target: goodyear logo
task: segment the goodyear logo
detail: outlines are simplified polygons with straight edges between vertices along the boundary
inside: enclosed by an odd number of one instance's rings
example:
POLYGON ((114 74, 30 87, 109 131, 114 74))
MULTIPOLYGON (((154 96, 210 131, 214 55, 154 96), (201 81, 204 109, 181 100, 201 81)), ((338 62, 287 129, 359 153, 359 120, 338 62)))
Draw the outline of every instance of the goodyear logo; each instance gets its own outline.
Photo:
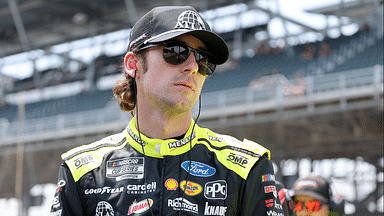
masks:
POLYGON ((188 182, 184 181, 183 180, 180 184, 181 189, 188 195, 193 196, 197 195, 201 193, 203 189, 202 186, 197 183, 189 181, 188 182))
POLYGON ((240 155, 237 155, 233 153, 230 153, 228 156, 227 160, 234 164, 241 166, 241 167, 245 168, 245 165, 248 164, 249 161, 248 158, 244 157, 240 155))

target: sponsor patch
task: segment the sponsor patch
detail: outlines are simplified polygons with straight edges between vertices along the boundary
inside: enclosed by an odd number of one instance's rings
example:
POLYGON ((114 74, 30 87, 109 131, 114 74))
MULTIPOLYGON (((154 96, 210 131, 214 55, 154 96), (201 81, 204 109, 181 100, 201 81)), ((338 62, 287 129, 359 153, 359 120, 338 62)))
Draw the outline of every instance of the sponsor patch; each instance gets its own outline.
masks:
MULTIPOLYGON (((130 127, 127 128, 128 133, 135 141, 143 146, 147 145, 146 144, 146 143, 134 134, 130 127)), ((132 42, 131 44, 133 44, 132 42)))
POLYGON ((180 187, 187 195, 194 196, 200 194, 202 191, 202 186, 199 184, 194 182, 188 181, 187 185, 186 182, 187 181, 184 181, 180 182, 180 187))
POLYGON ((208 138, 213 141, 222 142, 223 142, 224 139, 223 138, 218 136, 216 137, 214 137, 208 134, 208 138))
POLYGON ((267 215, 270 216, 284 216, 284 214, 282 213, 278 213, 272 210, 268 210, 270 211, 267 211, 267 215))
POLYGON ((156 191, 156 182, 153 182, 149 184, 135 185, 136 184, 128 185, 127 188, 127 193, 130 194, 144 194, 154 192, 156 191))
POLYGON ((130 157, 132 158, 127 158, 116 160, 111 161, 107 161, 106 168, 107 166, 106 173, 106 177, 110 178, 114 178, 118 181, 125 179, 142 179, 144 176, 144 160, 146 160, 142 157, 130 157))
POLYGON ((174 179, 170 178, 172 179, 167 179, 165 183, 165 188, 166 186, 167 190, 176 190, 176 189, 178 186, 178 182, 174 179))
POLYGON ((241 167, 245 168, 245 165, 248 164, 249 159, 243 156, 232 153, 231 152, 228 156, 227 160, 234 164, 241 166, 241 167))
POLYGON ((219 180, 215 181, 207 182, 205 185, 204 192, 204 196, 208 199, 222 199, 222 200, 226 199, 227 195, 227 184, 225 180, 219 180))
POLYGON ((272 185, 268 186, 265 186, 264 189, 265 193, 273 193, 273 194, 277 199, 277 194, 276 187, 272 185))
POLYGON ((272 186, 265 186, 264 189, 265 193, 268 193, 276 191, 276 187, 271 185, 272 186))
POLYGON ((274 203, 274 199, 267 199, 269 200, 265 200, 266 206, 267 207, 273 207, 274 203))
POLYGON ((60 201, 60 197, 59 199, 60 195, 55 195, 54 200, 53 198, 52 208, 55 209, 61 208, 60 201))
POLYGON ((275 208, 278 209, 282 210, 283 209, 281 204, 279 204, 275 202, 275 208))
POLYGON ((263 175, 262 178, 262 182, 269 181, 275 181, 275 176, 270 174, 266 174, 268 175, 263 175))
POLYGON ((217 215, 224 216, 226 212, 227 208, 228 207, 222 206, 209 206, 207 201, 205 205, 204 215, 217 215))
POLYGON ((151 199, 146 199, 139 202, 134 201, 132 205, 130 206, 128 211, 128 215, 136 213, 142 213, 148 210, 153 204, 153 200, 151 199))
POLYGON ((110 186, 104 186, 106 187, 98 188, 85 189, 84 194, 88 195, 95 194, 109 194, 120 193, 124 191, 124 187, 114 188, 108 187, 110 186))
POLYGON ((174 142, 168 143, 168 145, 171 150, 172 151, 185 145, 195 138, 196 136, 196 132, 193 132, 191 136, 189 136, 184 139, 174 142))
POLYGON ((278 196, 281 204, 283 204, 284 203, 286 194, 285 193, 285 188, 283 188, 278 191, 278 196))
POLYGON ((77 169, 81 168, 83 166, 92 162, 94 162, 94 158, 93 155, 83 155, 78 158, 77 157, 74 161, 74 164, 76 168, 77 169))
POLYGON ((108 202, 104 201, 100 201, 97 205, 96 208, 96 212, 95 216, 114 216, 114 212, 113 208, 108 202))
POLYGON ((58 184, 57 182, 57 186, 55 192, 56 193, 57 193, 63 189, 66 183, 65 180, 59 180, 58 184))
POLYGON ((168 199, 168 207, 172 207, 174 211, 181 211, 179 210, 191 212, 197 214, 198 214, 198 205, 191 202, 184 198, 177 198, 173 199, 168 199))
POLYGON ((209 139, 212 141, 214 141, 223 142, 223 138, 218 136, 217 137, 213 137, 208 134, 209 139))
POLYGON ((50 213, 50 216, 61 216, 62 214, 62 210, 61 209, 50 213))
POLYGON ((216 169, 210 166, 203 163, 192 161, 193 162, 188 161, 184 161, 181 165, 182 168, 186 171, 190 170, 190 174, 195 176, 202 177, 208 177, 213 175, 216 173, 216 169))

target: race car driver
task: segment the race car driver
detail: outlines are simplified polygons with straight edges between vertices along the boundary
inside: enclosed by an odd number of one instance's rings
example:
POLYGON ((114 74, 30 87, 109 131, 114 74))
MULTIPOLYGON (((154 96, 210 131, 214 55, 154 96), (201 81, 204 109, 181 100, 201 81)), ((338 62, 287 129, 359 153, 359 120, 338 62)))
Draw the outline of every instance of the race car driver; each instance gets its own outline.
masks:
POLYGON ((206 128, 199 127, 192 118, 191 110, 198 101, 205 78, 214 72, 216 66, 225 63, 229 56, 229 50, 223 39, 211 31, 210 27, 194 8, 188 6, 180 7, 156 7, 142 17, 131 30, 128 51, 124 59, 124 70, 125 80, 118 82, 114 89, 114 93, 122 110, 131 112, 134 116, 122 132, 93 143, 75 148, 62 155, 63 163, 60 168, 58 183, 50 215, 95 215, 99 216, 142 215, 253 215, 284 215, 277 195, 274 174, 269 150, 258 144, 247 140, 240 141, 230 136, 217 134, 206 128))

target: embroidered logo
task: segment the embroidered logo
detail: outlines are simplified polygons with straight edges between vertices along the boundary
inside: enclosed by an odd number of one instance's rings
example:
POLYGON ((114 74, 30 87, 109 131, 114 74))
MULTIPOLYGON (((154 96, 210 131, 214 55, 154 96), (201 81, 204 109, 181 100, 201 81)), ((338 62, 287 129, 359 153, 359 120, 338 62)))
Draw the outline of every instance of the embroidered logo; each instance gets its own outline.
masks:
POLYGON ((197 183, 189 181, 188 182, 184 181, 183 181, 181 182, 180 183, 180 188, 188 195, 193 196, 197 195, 201 193, 203 189, 201 185, 197 183))
POLYGON ((172 179, 167 179, 165 183, 165 188, 166 186, 167 190, 176 190, 176 189, 178 186, 178 182, 174 179, 170 178, 172 179))
POLYGON ((200 15, 193 11, 185 11, 179 15, 177 25, 176 23, 175 29, 180 29, 199 30, 206 30, 206 29, 205 25, 200 15))
POLYGON ((202 177, 208 177, 213 175, 216 173, 216 169, 210 166, 203 163, 192 161, 193 162, 188 161, 184 161, 181 165, 181 166, 184 170, 188 172, 190 171, 190 174, 195 176, 202 177))
POLYGON ((97 205, 96 210, 96 214, 94 215, 99 216, 114 216, 114 212, 113 208, 108 202, 104 201, 100 201, 97 205))
POLYGON ((153 204, 153 200, 151 199, 146 199, 139 202, 134 201, 132 205, 130 206, 128 211, 128 215, 135 213, 141 213, 147 211, 153 204))
POLYGON ((106 168, 106 177, 109 178, 114 178, 118 181, 125 179, 142 179, 144 176, 144 163, 145 159, 142 157, 133 157, 129 158, 125 158, 117 160, 109 161, 107 161, 106 168))

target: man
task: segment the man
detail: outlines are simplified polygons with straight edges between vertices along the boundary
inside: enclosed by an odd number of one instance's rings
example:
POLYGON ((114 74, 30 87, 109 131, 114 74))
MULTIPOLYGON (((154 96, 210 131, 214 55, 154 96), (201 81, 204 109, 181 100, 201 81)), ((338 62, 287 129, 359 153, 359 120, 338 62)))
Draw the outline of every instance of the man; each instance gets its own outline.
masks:
POLYGON ((329 216, 327 215, 336 216, 340 216, 344 214, 344 203, 339 196, 333 196, 330 184, 328 180, 320 176, 313 174, 306 177, 296 180, 293 187, 293 195, 294 209, 297 216, 329 216))
POLYGON ((277 195, 269 150, 248 140, 239 141, 232 137, 214 133, 208 129, 199 127, 191 117, 191 110, 198 101, 205 78, 212 74, 216 65, 225 63, 229 56, 228 47, 221 37, 212 32, 206 21, 191 7, 162 7, 154 8, 140 19, 132 29, 127 53, 124 59, 124 70, 125 80, 119 82, 113 90, 122 110, 132 112, 133 118, 123 132, 90 144, 73 149, 62 156, 64 162, 60 169, 58 186, 51 211, 53 215, 216 215, 283 215, 277 195))
POLYGON ((285 216, 293 216, 297 214, 294 214, 294 205, 291 197, 287 190, 281 182, 277 181, 275 181, 278 197, 282 206, 283 210, 285 216))

